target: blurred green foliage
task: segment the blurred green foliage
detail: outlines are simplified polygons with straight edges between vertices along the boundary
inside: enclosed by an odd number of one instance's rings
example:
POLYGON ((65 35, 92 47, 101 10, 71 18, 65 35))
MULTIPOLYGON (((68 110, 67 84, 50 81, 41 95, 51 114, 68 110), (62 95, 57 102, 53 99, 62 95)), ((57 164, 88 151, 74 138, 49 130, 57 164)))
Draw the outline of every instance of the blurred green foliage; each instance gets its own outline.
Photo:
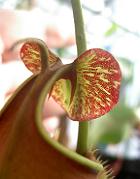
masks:
POLYGON ((118 104, 111 112, 104 116, 103 116, 98 120, 96 120, 94 121, 94 125, 92 125, 92 130, 94 133, 94 135, 90 136, 91 139, 94 146, 95 146, 101 143, 107 144, 111 143, 114 144, 118 143, 122 140, 127 138, 129 135, 131 131, 133 126, 137 120, 137 118, 135 114, 133 109, 123 104, 118 104))
POLYGON ((110 25, 112 26, 105 32, 105 36, 107 37, 112 35, 118 30, 119 26, 115 23, 114 22, 110 25))

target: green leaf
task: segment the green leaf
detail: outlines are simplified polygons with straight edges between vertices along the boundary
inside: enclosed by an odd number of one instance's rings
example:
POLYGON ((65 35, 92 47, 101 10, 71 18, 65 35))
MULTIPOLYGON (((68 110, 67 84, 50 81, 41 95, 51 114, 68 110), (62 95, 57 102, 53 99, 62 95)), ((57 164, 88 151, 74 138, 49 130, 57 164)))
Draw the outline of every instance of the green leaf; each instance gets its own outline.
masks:
POLYGON ((110 36, 117 31, 118 27, 119 26, 115 23, 112 23, 111 27, 105 32, 105 36, 107 37, 110 36))
POLYGON ((92 145, 97 146, 95 145, 103 143, 106 144, 115 144, 120 142, 124 139, 128 138, 130 136, 130 132, 131 132, 138 119, 137 118, 134 112, 134 109, 131 108, 123 104, 118 104, 111 112, 106 115, 101 117, 100 120, 95 120, 93 126, 91 123, 91 129, 90 140, 92 144, 92 145))

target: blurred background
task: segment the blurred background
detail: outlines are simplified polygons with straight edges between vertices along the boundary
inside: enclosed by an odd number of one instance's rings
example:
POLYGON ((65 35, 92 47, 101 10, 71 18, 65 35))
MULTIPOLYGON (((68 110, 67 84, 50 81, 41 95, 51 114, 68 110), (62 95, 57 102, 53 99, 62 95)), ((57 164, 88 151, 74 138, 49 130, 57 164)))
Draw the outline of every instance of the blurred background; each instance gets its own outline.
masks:
MULTIPOLYGON (((112 163, 114 168, 115 174, 118 174, 117 178, 122 178, 127 179, 131 178, 136 179, 140 179, 140 173, 139 169, 140 163, 140 84, 139 80, 140 76, 140 23, 139 19, 140 13, 139 9, 140 5, 140 0, 81 0, 83 9, 88 48, 102 48, 111 52, 117 59, 121 66, 123 78, 121 87, 119 103, 117 105, 111 112, 106 115, 102 116, 100 120, 94 120, 94 125, 91 121, 91 131, 90 137, 93 142, 92 148, 98 148, 105 158, 109 159, 112 163)), ((1 109, 7 99, 20 84, 32 74, 27 70, 19 59, 19 48, 10 51, 11 46, 17 41, 23 38, 30 37, 34 37, 39 38, 45 41, 48 47, 62 58, 64 63, 68 63, 76 57, 76 52, 75 37, 73 17, 70 0, 0 0, 0 107, 1 109)), ((62 124, 68 127, 68 132, 67 136, 70 142, 66 145, 73 149, 76 143, 77 129, 78 123, 67 120, 67 124, 62 124), (71 130, 76 132, 70 133, 71 130)), ((54 126, 58 128, 58 122, 56 118, 56 114, 63 114, 63 110, 53 103, 58 112, 53 114, 54 117, 51 123, 53 127, 47 130, 54 131, 54 126)), ((50 121, 48 120, 47 124, 45 123, 46 129, 48 125, 50 121)), ((56 137, 58 134, 56 131, 55 133, 56 137)), ((50 106, 53 105, 50 101, 50 106)), ((63 135, 65 130, 63 128, 63 135)))

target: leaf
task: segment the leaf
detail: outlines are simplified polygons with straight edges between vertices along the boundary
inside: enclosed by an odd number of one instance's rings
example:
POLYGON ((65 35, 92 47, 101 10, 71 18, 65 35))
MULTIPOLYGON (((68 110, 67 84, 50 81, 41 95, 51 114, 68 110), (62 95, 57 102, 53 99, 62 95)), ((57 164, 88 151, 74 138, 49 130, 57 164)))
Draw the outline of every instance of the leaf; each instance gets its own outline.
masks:
MULTIPOLYGON (((39 44, 35 42, 26 42, 26 44, 25 42, 21 48, 20 53, 20 57, 24 63, 27 68, 33 73, 39 73, 41 70, 41 54, 39 46, 39 44)), ((48 49, 49 57, 49 64, 50 66, 54 65, 57 61, 60 61, 60 59, 48 49)), ((47 46, 46 47, 47 49, 47 46)))
POLYGON ((99 120, 94 121, 94 122, 93 126, 91 123, 91 134, 90 138, 92 145, 97 146, 97 145, 102 143, 107 144, 112 143, 110 144, 115 144, 120 142, 125 139, 126 140, 130 135, 134 126, 137 122, 138 120, 136 116, 133 108, 131 108, 124 104, 120 103, 119 104, 115 106, 115 107, 111 112, 104 116, 99 120), (97 135, 94 135, 95 134, 97 135))
POLYGON ((71 77, 70 81, 72 85, 68 84, 68 80, 64 80, 59 83, 54 87, 52 95, 57 102, 66 110, 68 114, 71 119, 81 121, 94 119, 99 117, 110 111, 113 107, 118 101, 121 77, 121 73, 120 68, 118 63, 112 55, 108 52, 104 50, 95 48, 97 49, 91 49, 85 52, 76 59, 73 64, 73 72, 71 72, 71 77), (71 97, 71 100, 67 100, 70 98, 70 94, 73 88, 75 89, 74 93, 71 97), (75 85, 71 82, 76 81, 76 85, 75 88, 72 86, 75 85), (64 91, 64 86, 66 87, 64 91))
POLYGON ((116 23, 112 23, 111 27, 105 32, 105 35, 106 37, 110 36, 115 33, 118 29, 118 25, 116 23))

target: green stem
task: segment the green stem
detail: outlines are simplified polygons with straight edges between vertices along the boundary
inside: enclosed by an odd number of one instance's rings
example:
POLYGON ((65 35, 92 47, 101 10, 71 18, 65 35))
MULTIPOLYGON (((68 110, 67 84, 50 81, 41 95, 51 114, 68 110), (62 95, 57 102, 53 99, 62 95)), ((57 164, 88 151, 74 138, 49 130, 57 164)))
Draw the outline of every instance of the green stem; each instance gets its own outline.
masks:
POLYGON ((88 133, 89 125, 87 121, 85 122, 79 122, 79 129, 78 134, 77 149, 76 148, 77 153, 78 153, 82 155, 85 155, 86 154, 88 150, 88 145, 89 147, 88 142, 88 133))
MULTIPOLYGON (((85 51, 86 51, 86 39, 84 27, 84 22, 82 13, 82 9, 81 5, 80 0, 71 0, 73 12, 75 27, 76 42, 77 46, 77 50, 78 56, 85 51)), ((76 151, 82 155, 85 155, 87 153, 89 145, 88 144, 88 140, 89 124, 88 122, 79 122, 79 126, 78 137, 77 147, 76 151)))
POLYGON ((86 39, 84 27, 84 22, 82 13, 82 9, 81 5, 80 0, 71 0, 73 12, 75 26, 75 30, 76 40, 77 48, 78 56, 82 53, 87 49, 86 44, 86 39))

